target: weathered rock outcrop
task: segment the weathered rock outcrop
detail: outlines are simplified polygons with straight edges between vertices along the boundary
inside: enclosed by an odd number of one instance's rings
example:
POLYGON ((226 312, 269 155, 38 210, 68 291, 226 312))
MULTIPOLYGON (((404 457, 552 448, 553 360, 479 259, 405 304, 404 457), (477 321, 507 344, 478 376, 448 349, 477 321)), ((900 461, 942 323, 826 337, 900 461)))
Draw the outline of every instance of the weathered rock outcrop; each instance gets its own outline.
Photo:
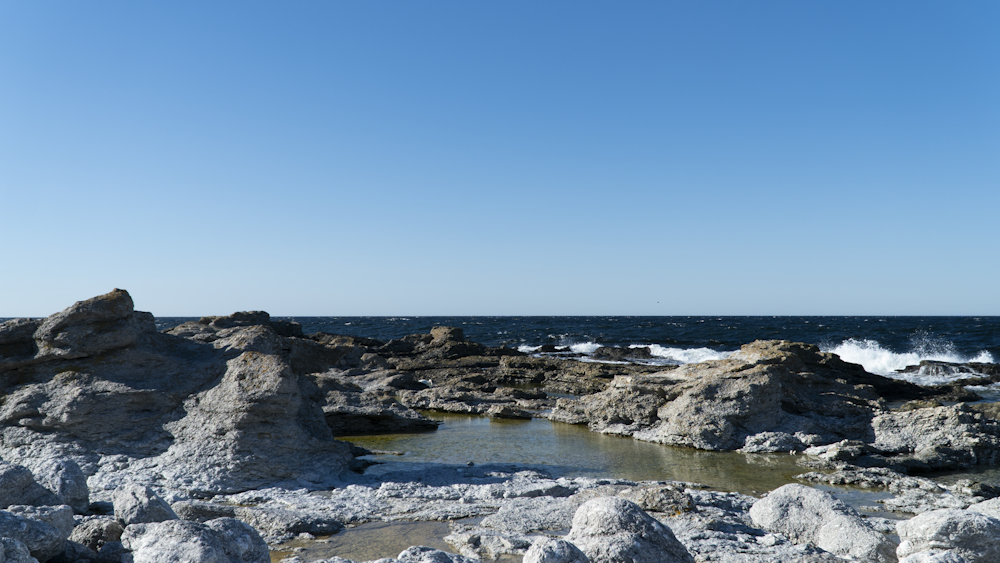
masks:
POLYGON ((784 341, 758 341, 744 346, 726 359, 686 365, 659 374, 617 376, 604 391, 573 400, 560 399, 550 419, 573 423, 587 423, 596 431, 633 436, 642 440, 709 450, 800 451, 808 446, 852 439, 871 442, 874 438, 871 426, 872 417, 885 411, 888 401, 910 400, 934 394, 915 385, 867 373, 861 366, 844 362, 835 355, 821 352, 816 346, 784 341))
POLYGON ((902 563, 933 562, 950 562, 983 563, 1000 561, 1000 544, 996 541, 1000 533, 1000 520, 980 513, 967 510, 943 509, 923 513, 909 520, 898 522, 897 529, 901 542, 896 552, 902 563))
POLYGON ((252 527, 235 519, 220 518, 203 524, 195 522, 176 520, 154 523, 134 524, 127 527, 122 535, 122 545, 128 550, 134 563, 173 563, 177 562, 220 563, 268 563, 270 559, 268 547, 252 527))
POLYGON ((694 559, 687 550, 676 538, 670 529, 644 512, 632 502, 620 498, 606 497, 589 501, 581 506, 574 517, 572 527, 565 539, 579 548, 591 563, 694 563, 694 559))
POLYGON ((831 553, 879 563, 896 563, 896 546, 884 535, 868 526, 854 510, 829 494, 803 485, 788 484, 773 491, 750 507, 749 514, 754 524, 768 531, 783 534, 795 543, 811 543, 831 553))
MULTIPOLYGON (((157 332, 151 314, 133 311, 133 301, 126 291, 119 290, 81 302, 42 321, 19 320, 0 323, 0 385, 6 397, 0 408, 0 456, 9 461, 29 465, 51 458, 76 462, 102 499, 128 480, 192 491, 237 491, 280 482, 303 484, 331 482, 347 469, 351 458, 347 445, 334 440, 324 420, 315 386, 292 368, 294 361, 329 369, 320 352, 305 353, 323 344, 277 334, 265 313, 240 314, 207 322, 212 338, 190 339, 157 332)), ((54 473, 52 484, 80 509, 85 501, 70 465, 54 473)), ((325 360, 334 361, 345 355, 334 349, 325 360)))

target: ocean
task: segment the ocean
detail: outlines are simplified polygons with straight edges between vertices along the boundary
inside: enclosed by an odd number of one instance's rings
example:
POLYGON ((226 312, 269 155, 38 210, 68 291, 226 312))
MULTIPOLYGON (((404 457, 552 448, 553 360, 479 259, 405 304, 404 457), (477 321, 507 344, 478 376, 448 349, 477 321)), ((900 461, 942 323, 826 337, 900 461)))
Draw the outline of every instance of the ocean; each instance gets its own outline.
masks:
MULTIPOLYGON (((1000 317, 894 316, 687 316, 683 317, 605 316, 475 316, 429 317, 273 317, 300 322, 306 333, 318 332, 367 337, 385 341, 416 333, 427 333, 433 326, 453 326, 462 328, 467 338, 491 346, 506 346, 537 354, 543 345, 556 346, 555 355, 573 356, 586 361, 601 346, 635 347, 648 346, 653 357, 648 363, 681 364, 724 358, 744 344, 761 339, 781 339, 816 344, 824 351, 836 353, 844 360, 860 364, 871 373, 906 379, 922 384, 939 384, 970 374, 901 374, 897 371, 926 359, 956 363, 996 363, 1000 356, 1000 317)), ((158 318, 159 330, 167 329, 192 318, 158 318)))

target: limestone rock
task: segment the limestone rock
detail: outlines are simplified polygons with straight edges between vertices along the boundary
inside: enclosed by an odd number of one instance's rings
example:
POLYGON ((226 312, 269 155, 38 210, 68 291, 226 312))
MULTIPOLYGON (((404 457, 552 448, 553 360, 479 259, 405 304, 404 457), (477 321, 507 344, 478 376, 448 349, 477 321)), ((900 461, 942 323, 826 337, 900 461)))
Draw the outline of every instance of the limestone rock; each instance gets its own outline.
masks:
POLYGON ((255 531, 247 525, 231 519, 216 519, 204 524, 181 520, 173 520, 155 523, 134 524, 126 527, 122 537, 122 543, 125 549, 131 552, 134 563, 270 563, 267 546, 255 531))
POLYGON ((937 469, 970 467, 977 464, 994 465, 1000 463, 1000 422, 985 417, 979 412, 963 404, 958 405, 915 409, 907 411, 886 413, 875 416, 871 423, 874 434, 874 447, 887 454, 906 455, 924 469, 937 469))
POLYGON ((134 344, 142 335, 156 332, 152 314, 134 311, 132 298, 125 290, 115 289, 110 293, 79 302, 59 313, 49 317, 42 322, 33 336, 38 347, 36 360, 59 358, 68 359, 92 356, 134 344))
POLYGON ((64 550, 68 533, 64 535, 59 529, 51 524, 23 516, 7 511, 0 511, 0 537, 18 540, 26 546, 31 556, 42 562, 46 561, 64 550))
POLYGON ((116 519, 105 517, 92 517, 76 525, 70 535, 69 540, 79 543, 96 552, 100 551, 105 544, 120 541, 124 528, 116 519))
POLYGON ((128 526, 132 524, 159 522, 178 519, 170 505, 149 488, 138 484, 127 484, 116 490, 112 496, 115 518, 123 526, 128 526))
POLYGON ((748 513, 754 524, 770 532, 781 533, 795 543, 811 543, 833 554, 858 558, 865 561, 876 561, 880 563, 896 563, 895 546, 887 537, 868 526, 853 509, 826 493, 803 485, 789 484, 776 489, 753 504, 748 513))
POLYGON ((253 352, 245 352, 229 362, 226 374, 217 386, 191 397, 185 402, 186 416, 178 421, 165 425, 175 437, 175 442, 160 459, 164 474, 183 483, 188 489, 216 492, 231 492, 255 488, 274 482, 296 482, 317 485, 330 482, 347 468, 350 453, 347 444, 334 440, 322 417, 322 411, 316 402, 303 400, 302 381, 279 356, 253 352))
POLYGON ((478 559, 473 559, 460 555, 452 554, 425 546, 415 546, 401 552, 397 557, 398 563, 479 563, 478 559))
POLYGON ((592 563, 693 563, 694 559, 687 550, 675 537, 670 529, 645 513, 634 503, 618 498, 606 497, 591 500, 581 505, 574 517, 571 530, 565 539, 578 547, 592 563))
POLYGON ((9 537, 0 537, 0 561, 7 563, 38 563, 37 559, 31 556, 30 552, 23 542, 17 539, 9 537))
POLYGON ((903 561, 928 561, 943 562, 960 558, 968 563, 984 563, 1000 561, 1000 544, 996 541, 1000 533, 1000 520, 977 512, 954 509, 943 509, 923 513, 909 520, 898 522, 897 529, 901 542, 896 553, 903 561))
POLYGON ((561 539, 545 538, 535 541, 523 556, 523 563, 591 563, 585 554, 578 548, 571 543, 561 539))
POLYGON ((37 483, 31 471, 27 468, 20 465, 15 465, 0 461, 0 508, 5 508, 12 505, 29 505, 38 506, 63 504, 62 500, 55 494, 37 483))
POLYGON ((78 464, 71 459, 50 459, 39 459, 31 462, 29 467, 37 483, 53 493, 57 496, 60 504, 67 504, 77 513, 81 514, 87 512, 90 503, 87 478, 78 464))

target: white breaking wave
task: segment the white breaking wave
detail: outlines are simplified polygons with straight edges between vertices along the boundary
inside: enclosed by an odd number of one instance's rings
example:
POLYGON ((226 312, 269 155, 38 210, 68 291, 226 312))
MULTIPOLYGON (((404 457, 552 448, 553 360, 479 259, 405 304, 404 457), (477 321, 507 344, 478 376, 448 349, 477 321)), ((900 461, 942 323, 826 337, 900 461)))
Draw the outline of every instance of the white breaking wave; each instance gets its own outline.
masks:
POLYGON ((569 347, 571 351, 575 353, 586 354, 591 354, 602 346, 600 344, 592 342, 586 342, 582 343, 571 344, 569 347))
POLYGON ((896 373, 908 366, 915 366, 924 360, 939 361, 953 363, 996 363, 990 352, 984 350, 972 357, 963 356, 955 350, 954 345, 949 342, 924 339, 917 340, 912 351, 900 353, 883 348, 878 341, 867 339, 849 339, 832 348, 824 348, 824 351, 835 353, 845 361, 862 365, 868 372, 910 381, 922 385, 935 385, 970 376, 969 373, 957 373, 948 375, 939 373, 927 374, 916 373, 906 374, 896 373))
MULTIPOLYGON (((690 349, 667 347, 655 344, 648 345, 651 355, 655 357, 668 359, 681 364, 695 363, 699 363, 707 361, 724 359, 730 356, 733 352, 721 352, 706 348, 694 348, 690 349)), ((635 344, 629 347, 634 348, 646 347, 647 346, 635 344)))

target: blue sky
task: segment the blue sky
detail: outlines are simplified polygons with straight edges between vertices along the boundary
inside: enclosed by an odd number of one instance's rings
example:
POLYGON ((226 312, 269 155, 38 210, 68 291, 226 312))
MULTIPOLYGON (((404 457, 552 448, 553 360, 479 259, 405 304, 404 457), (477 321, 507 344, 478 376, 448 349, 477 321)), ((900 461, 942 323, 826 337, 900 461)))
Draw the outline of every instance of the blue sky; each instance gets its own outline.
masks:
POLYGON ((5 242, 0 248, 0 317, 49 315, 79 300, 120 287, 130 291, 138 308, 160 316, 221 314, 259 308, 277 315, 625 314, 1000 314, 1000 35, 1000 4, 995 2, 609 1, 460 1, 134 2, 90 1, 0 2, 0 216, 5 242))

